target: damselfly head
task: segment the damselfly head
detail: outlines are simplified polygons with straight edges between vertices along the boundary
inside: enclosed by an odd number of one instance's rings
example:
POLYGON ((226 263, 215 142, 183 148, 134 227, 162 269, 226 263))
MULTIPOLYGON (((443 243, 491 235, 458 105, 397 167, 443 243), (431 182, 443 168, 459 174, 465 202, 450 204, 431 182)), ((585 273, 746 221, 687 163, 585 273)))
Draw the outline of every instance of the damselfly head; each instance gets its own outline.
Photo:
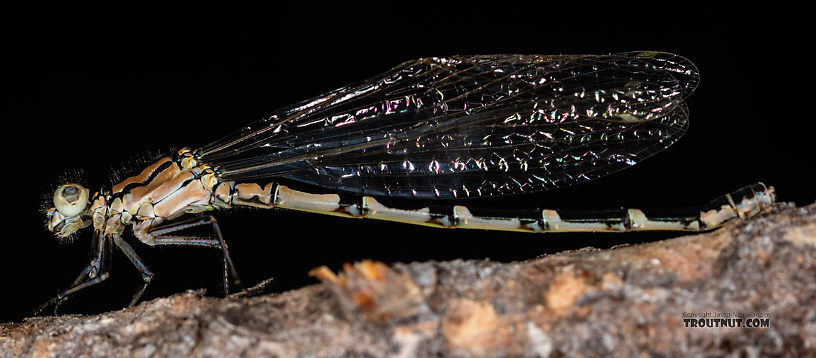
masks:
POLYGON ((58 238, 68 238, 79 229, 89 226, 91 222, 87 209, 89 206, 89 191, 81 185, 74 183, 68 183, 59 186, 55 191, 53 197, 53 201, 54 207, 46 210, 48 230, 54 233, 58 238))

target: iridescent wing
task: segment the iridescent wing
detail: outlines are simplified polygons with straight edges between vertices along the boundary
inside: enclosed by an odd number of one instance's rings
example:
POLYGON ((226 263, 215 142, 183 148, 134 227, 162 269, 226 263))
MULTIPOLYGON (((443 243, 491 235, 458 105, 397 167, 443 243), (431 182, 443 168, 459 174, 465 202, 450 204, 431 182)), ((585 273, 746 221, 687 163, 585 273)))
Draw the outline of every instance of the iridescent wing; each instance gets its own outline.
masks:
POLYGON ((607 55, 502 55, 425 58, 407 62, 377 76, 277 111, 198 151, 201 159, 221 168, 222 179, 241 181, 281 178, 351 193, 406 198, 446 198, 503 195, 548 190, 595 179, 630 166, 674 143, 687 128, 688 112, 683 100, 695 89, 699 78, 695 65, 680 56, 657 52, 632 52, 607 55))

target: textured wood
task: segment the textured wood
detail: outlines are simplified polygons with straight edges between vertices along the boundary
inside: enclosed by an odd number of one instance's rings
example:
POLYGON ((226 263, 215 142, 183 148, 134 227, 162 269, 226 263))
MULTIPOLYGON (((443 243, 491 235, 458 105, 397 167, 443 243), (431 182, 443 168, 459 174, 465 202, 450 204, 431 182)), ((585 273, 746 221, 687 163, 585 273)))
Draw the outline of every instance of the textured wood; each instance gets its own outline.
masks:
POLYGON ((457 261, 387 265, 366 261, 347 266, 338 275, 323 267, 312 271, 323 283, 284 293, 258 297, 201 298, 195 291, 145 302, 133 308, 92 316, 38 317, 0 325, 0 356, 119 356, 165 356, 330 357, 365 356, 422 357, 434 356, 475 357, 520 356, 526 357, 671 355, 678 356, 816 356, 816 204, 800 208, 780 204, 770 215, 730 225, 714 232, 610 250, 582 249, 523 262, 457 261), (684 313, 717 312, 768 313, 768 328, 727 327, 709 328, 686 327, 684 313))

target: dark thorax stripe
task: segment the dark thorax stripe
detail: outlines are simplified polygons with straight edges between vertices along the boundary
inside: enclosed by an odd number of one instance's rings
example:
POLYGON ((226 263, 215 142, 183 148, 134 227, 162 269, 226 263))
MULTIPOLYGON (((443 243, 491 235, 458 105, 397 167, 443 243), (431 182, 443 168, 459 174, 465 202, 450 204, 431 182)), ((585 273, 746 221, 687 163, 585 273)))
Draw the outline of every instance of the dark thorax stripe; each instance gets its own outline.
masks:
POLYGON ((142 172, 135 176, 130 177, 113 186, 113 194, 115 195, 121 193, 130 191, 134 187, 140 186, 150 182, 160 173, 174 163, 171 158, 165 157, 145 168, 142 172))

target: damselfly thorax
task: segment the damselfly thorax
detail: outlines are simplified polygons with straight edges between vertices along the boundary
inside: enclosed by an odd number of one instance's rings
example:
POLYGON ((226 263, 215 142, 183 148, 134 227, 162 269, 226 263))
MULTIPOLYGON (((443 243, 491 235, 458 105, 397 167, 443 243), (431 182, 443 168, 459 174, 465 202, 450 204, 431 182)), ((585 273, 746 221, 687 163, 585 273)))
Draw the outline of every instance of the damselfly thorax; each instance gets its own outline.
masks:
POLYGON ((695 89, 699 77, 693 64, 680 56, 658 52, 634 52, 599 56, 589 55, 550 56, 516 55, 470 56, 421 59, 404 63, 381 75, 280 110, 196 151, 184 148, 147 166, 139 173, 114 184, 110 190, 89 195, 89 190, 74 182, 60 186, 54 194, 54 208, 47 210, 47 228, 59 237, 70 237, 83 227, 93 226, 94 240, 92 259, 71 287, 43 306, 61 303, 69 294, 107 279, 111 246, 116 245, 142 273, 144 282, 129 304, 136 303, 153 276, 122 236, 129 228, 138 240, 148 245, 185 245, 217 248, 223 252, 224 288, 227 292, 230 277, 239 282, 216 219, 209 215, 194 215, 241 206, 287 209, 355 218, 366 218, 445 228, 467 228, 538 233, 575 231, 614 232, 653 230, 707 231, 735 218, 749 217, 768 210, 776 199, 773 189, 757 182, 688 212, 656 215, 641 209, 622 209, 588 217, 551 209, 520 210, 509 215, 493 215, 475 205, 449 205, 444 199, 516 195, 561 188, 598 178, 633 165, 674 143, 688 126, 688 110, 683 100, 695 89), (382 197, 435 203, 425 208, 409 209, 382 204, 382 197), (195 225, 212 227, 212 236, 178 235, 195 225), (297 182, 298 190, 283 184, 297 182))

